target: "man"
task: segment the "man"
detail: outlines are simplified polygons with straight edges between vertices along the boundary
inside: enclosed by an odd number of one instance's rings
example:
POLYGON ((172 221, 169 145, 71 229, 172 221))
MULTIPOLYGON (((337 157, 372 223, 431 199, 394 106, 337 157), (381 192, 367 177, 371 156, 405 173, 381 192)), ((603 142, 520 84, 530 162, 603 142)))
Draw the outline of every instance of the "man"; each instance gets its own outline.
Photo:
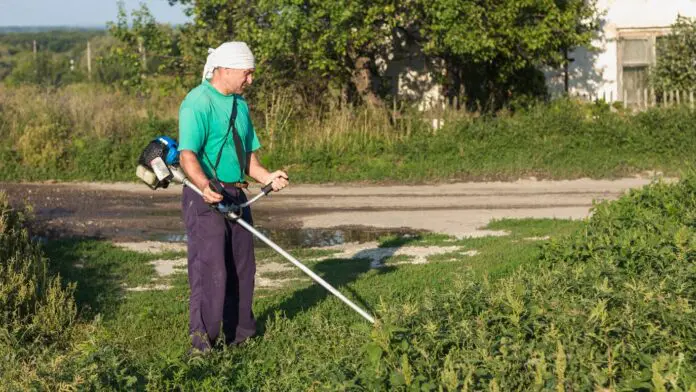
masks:
MULTIPOLYGON (((202 197, 185 187, 183 192, 182 205, 188 241, 188 273, 191 292, 189 331, 194 348, 203 351, 209 350, 218 338, 221 324, 227 344, 238 344, 255 334, 256 326, 252 308, 254 286, 255 262, 252 235, 238 224, 227 220, 220 214, 212 210, 208 204, 223 202, 223 194, 214 191, 218 179, 225 191, 225 202, 239 204, 247 200, 242 188, 246 186, 244 173, 263 184, 272 184, 273 190, 278 191, 288 185, 287 174, 281 171, 270 173, 260 163, 255 153, 260 144, 251 121, 247 104, 240 94, 253 82, 254 56, 244 42, 226 42, 216 49, 210 49, 204 70, 202 83, 188 94, 181 105, 179 113, 179 146, 181 166, 190 180, 204 193, 202 197), (245 157, 237 158, 237 150, 245 157)), ((251 212, 247 207, 241 217, 252 224, 251 212)))

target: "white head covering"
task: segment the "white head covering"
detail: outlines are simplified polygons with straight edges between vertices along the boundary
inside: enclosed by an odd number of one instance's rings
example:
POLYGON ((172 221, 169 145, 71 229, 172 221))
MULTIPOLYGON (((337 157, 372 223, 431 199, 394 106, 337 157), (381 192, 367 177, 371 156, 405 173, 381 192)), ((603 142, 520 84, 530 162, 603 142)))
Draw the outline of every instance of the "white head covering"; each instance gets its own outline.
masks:
POLYGON ((254 56, 245 42, 235 41, 224 43, 215 49, 209 48, 207 60, 203 72, 203 80, 212 78, 214 69, 218 67, 237 69, 251 69, 255 68, 255 61, 254 56))

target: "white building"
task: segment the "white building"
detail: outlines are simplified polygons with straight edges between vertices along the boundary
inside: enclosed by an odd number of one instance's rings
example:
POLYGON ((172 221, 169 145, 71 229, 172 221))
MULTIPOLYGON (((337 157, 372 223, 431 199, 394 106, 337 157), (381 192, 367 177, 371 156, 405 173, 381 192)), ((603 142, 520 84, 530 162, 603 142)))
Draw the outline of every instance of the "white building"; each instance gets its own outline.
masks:
MULTIPOLYGON (((647 86, 648 68, 656 62, 656 43, 660 37, 669 33, 669 28, 676 20, 678 16, 696 17, 696 0, 598 0, 598 7, 605 12, 601 19, 601 36, 594 44, 598 50, 593 52, 582 49, 577 50, 569 56, 574 59, 569 68, 569 91, 571 95, 579 94, 593 99, 602 98, 608 101, 624 101, 632 103, 642 100, 640 95, 647 86)), ((554 95, 565 92, 564 69, 547 73, 547 81, 550 93, 554 95)))

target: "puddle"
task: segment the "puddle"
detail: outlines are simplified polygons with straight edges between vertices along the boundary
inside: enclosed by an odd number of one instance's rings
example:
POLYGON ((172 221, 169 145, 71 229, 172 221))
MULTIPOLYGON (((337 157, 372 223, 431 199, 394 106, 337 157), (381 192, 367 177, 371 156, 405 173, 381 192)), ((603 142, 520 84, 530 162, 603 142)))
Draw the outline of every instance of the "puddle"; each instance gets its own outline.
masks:
MULTIPOLYGON (((409 230, 380 229, 372 228, 342 228, 320 229, 274 229, 270 230, 257 227, 259 231, 281 247, 300 248, 321 247, 325 247, 350 243, 362 243, 374 241, 382 237, 391 235, 402 236, 419 234, 419 231, 409 230)), ((154 241, 175 242, 186 242, 187 239, 185 234, 173 233, 154 236, 149 238, 154 241)), ((255 245, 259 247, 266 247, 268 246, 255 237, 255 245)))

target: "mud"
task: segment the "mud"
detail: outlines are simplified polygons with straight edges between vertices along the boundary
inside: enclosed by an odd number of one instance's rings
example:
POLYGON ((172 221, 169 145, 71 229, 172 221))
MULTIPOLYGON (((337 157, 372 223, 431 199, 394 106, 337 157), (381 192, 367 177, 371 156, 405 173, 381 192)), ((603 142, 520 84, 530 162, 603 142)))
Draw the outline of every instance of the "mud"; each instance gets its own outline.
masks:
MULTIPOLYGON (((505 183, 463 183, 421 186, 401 186, 355 185, 343 186, 321 185, 298 185, 260 200, 253 208, 255 225, 278 237, 296 237, 302 232, 303 246, 314 246, 313 238, 329 238, 327 245, 332 245, 331 238, 337 243, 356 241, 352 236, 367 236, 359 241, 369 241, 374 239, 364 233, 379 235, 389 230, 414 231, 431 231, 451 234, 459 237, 504 234, 479 230, 494 218, 583 218, 589 215, 593 200, 615 199, 628 189, 641 187, 651 182, 649 178, 630 178, 615 181, 605 180, 541 181, 527 180, 505 183), (305 235, 315 229, 311 236, 305 235)), ((89 183, 0 183, 0 190, 8 194, 13 205, 33 205, 36 222, 35 233, 52 238, 71 236, 103 238, 119 242, 138 242, 168 238, 183 239, 184 230, 180 209, 180 185, 153 192, 143 185, 124 183, 109 184, 89 183)), ((256 187, 251 194, 258 192, 256 187)))

